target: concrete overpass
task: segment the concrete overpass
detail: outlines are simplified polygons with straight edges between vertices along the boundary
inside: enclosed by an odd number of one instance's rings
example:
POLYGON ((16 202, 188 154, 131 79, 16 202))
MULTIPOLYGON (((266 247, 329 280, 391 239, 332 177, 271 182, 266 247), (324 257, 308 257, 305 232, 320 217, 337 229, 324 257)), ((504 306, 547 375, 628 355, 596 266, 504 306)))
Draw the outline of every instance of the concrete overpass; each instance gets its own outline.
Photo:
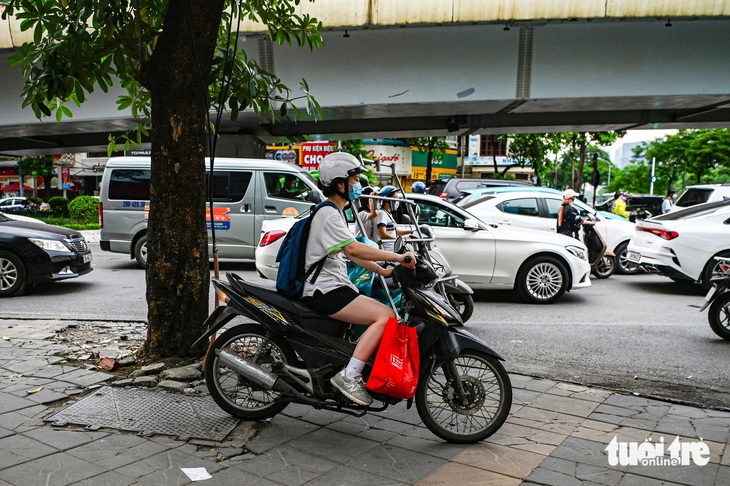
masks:
MULTIPOLYGON (((236 122, 224 121, 222 152, 233 154, 248 151, 245 141, 255 137, 269 143, 310 139, 377 138, 410 136, 649 128, 730 128, 730 1, 676 0, 634 2, 627 0, 522 1, 518 0, 349 0, 321 0, 300 6, 324 22, 326 46, 315 52, 270 44, 257 25, 245 24, 239 45, 293 89, 305 78, 323 109, 324 121, 302 120, 273 124, 253 113, 242 114, 236 122)), ((122 131, 133 124, 129 113, 116 111, 116 92, 94 94, 71 120, 38 122, 29 110, 21 110, 22 81, 19 70, 8 68, 5 61, 11 49, 28 39, 11 20, 0 31, 0 80, 4 88, 0 96, 0 154, 105 150, 108 133, 122 131)))

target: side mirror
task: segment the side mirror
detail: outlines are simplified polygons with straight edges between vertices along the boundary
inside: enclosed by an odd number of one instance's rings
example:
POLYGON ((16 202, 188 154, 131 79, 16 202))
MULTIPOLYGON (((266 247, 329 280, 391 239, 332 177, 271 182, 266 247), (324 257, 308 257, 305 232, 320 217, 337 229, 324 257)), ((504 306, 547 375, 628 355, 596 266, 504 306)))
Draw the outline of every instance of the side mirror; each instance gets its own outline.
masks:
POLYGON ((315 190, 316 191, 311 191, 307 199, 308 200, 313 203, 318 204, 322 202, 323 200, 320 192, 315 190))
POLYGON ((463 225, 464 230, 469 231, 477 231, 481 230, 481 228, 477 220, 473 219, 466 219, 464 222, 464 227, 463 225))
POLYGON ((397 253, 401 253, 403 250, 405 246, 404 238, 402 236, 398 236, 395 241, 394 244, 394 252, 397 253))

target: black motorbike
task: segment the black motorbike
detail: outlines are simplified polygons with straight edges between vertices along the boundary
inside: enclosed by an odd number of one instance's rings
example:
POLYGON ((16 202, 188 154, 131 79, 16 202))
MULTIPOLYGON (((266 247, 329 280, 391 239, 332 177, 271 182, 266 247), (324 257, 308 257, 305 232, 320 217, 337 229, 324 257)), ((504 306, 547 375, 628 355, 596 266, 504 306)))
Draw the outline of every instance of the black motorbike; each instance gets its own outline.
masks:
MULTIPOLYGON (((227 413, 244 420, 260 420, 275 416, 290 403, 310 405, 314 408, 361 416, 370 411, 382 411, 402 400, 373 393, 374 405, 362 406, 352 403, 331 386, 330 378, 347 364, 355 347, 354 326, 316 313, 299 300, 292 300, 277 293, 274 288, 244 280, 235 274, 227 273, 227 281, 213 278, 213 284, 221 300, 227 304, 216 308, 206 320, 207 330, 197 341, 204 340, 226 327, 211 343, 204 362, 206 384, 213 399, 227 413)), ((453 443, 474 443, 487 438, 500 428, 508 416, 512 399, 510 379, 501 362, 503 358, 482 341, 459 326, 462 322, 458 312, 431 287, 438 277, 430 264, 423 258, 414 270, 401 266, 394 268, 394 280, 403 291, 400 320, 417 329, 420 355, 420 374, 415 398, 406 401, 409 409, 414 399, 421 421, 438 437, 453 443)), ((362 373, 366 381, 372 368, 372 358, 362 373)))
POLYGON ((616 260, 614 254, 607 249, 605 242, 598 231, 595 228, 594 224, 587 224, 583 223, 583 240, 588 250, 588 260, 591 266, 591 271, 594 276, 600 279, 604 279, 609 277, 615 272, 616 266, 616 260))
POLYGON ((701 312, 709 306, 708 319, 711 328, 717 335, 726 340, 730 340, 730 258, 718 257, 714 257, 718 262, 717 268, 723 274, 711 278, 711 286, 705 297, 705 303, 700 310, 701 312))

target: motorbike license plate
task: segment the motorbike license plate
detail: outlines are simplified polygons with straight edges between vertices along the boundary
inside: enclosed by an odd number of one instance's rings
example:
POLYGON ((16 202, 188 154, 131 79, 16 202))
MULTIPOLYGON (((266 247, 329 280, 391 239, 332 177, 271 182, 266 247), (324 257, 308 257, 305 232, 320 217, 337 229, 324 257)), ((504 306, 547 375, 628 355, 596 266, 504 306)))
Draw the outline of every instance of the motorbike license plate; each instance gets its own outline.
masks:
POLYGON ((640 253, 631 251, 627 253, 627 260, 630 262, 635 263, 639 263, 641 258, 641 257, 640 253))
POLYGON ((717 289, 715 286, 712 286, 708 291, 706 295, 705 296, 705 301, 709 302, 712 298, 717 289))

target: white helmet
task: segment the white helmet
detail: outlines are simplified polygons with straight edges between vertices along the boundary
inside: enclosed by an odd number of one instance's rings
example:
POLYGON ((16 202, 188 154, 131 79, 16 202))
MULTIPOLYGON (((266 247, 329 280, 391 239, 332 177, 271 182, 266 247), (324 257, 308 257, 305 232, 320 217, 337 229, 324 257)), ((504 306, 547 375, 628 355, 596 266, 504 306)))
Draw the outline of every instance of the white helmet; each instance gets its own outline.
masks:
POLYGON ((351 154, 342 152, 334 152, 324 157, 320 163, 319 172, 319 177, 320 183, 324 186, 330 186, 333 180, 339 178, 346 179, 353 175, 362 173, 365 169, 359 160, 351 154))

